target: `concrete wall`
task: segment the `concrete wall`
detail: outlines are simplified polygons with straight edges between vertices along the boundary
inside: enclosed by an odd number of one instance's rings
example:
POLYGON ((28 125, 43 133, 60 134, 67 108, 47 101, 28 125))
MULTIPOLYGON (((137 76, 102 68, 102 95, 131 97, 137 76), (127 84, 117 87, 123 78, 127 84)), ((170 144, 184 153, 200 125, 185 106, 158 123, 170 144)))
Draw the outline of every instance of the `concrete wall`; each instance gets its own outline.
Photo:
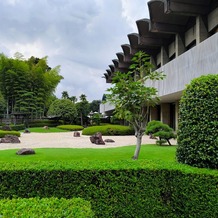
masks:
POLYGON ((164 97, 165 101, 172 101, 176 100, 173 95, 184 90, 186 84, 189 84, 192 79, 198 77, 202 75, 213 74, 218 74, 218 60, 217 62, 218 54, 218 32, 186 52, 182 54, 175 59, 169 62, 157 70, 164 72, 167 76, 163 81, 147 81, 144 85, 154 87, 158 89, 158 93, 160 97, 164 97))

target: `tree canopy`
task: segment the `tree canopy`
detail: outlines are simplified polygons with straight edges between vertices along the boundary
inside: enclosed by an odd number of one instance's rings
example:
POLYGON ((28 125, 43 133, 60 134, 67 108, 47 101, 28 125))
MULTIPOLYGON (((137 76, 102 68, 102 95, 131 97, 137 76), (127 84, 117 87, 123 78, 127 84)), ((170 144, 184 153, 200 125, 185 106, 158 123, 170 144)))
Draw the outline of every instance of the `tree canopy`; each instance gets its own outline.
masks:
POLYGON ((73 123, 77 116, 77 110, 75 105, 71 100, 67 99, 57 99, 51 104, 47 113, 47 115, 53 118, 57 117, 56 118, 64 120, 64 122, 73 123))

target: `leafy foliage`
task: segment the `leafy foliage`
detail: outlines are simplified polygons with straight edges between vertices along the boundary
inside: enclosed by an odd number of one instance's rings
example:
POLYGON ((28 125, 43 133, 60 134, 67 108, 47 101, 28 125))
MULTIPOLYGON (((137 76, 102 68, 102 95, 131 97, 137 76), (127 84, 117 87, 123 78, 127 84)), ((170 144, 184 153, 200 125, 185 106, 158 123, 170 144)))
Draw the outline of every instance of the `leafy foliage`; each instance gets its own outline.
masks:
POLYGON ((164 124, 160 121, 152 120, 154 121, 150 121, 147 126, 146 129, 145 133, 148 135, 151 135, 155 137, 159 137, 159 140, 157 140, 157 144, 162 145, 166 142, 168 142, 169 145, 171 145, 170 140, 171 139, 173 138, 174 139, 176 138, 176 134, 175 134, 173 129, 171 128, 166 124, 164 124))
POLYGON ((64 218, 77 217, 85 218, 90 217, 94 217, 94 213, 92 212, 90 203, 80 198, 67 199, 61 198, 59 199, 54 197, 48 198, 43 198, 41 199, 37 197, 35 198, 26 198, 28 199, 23 198, 7 199, 0 200, 0 216, 5 217, 12 217, 21 218, 25 217, 38 218, 38 217, 51 218, 51 217, 55 218, 66 217, 64 218))
POLYGON ((77 110, 75 105, 71 100, 67 99, 57 99, 51 104, 49 109, 47 113, 48 116, 53 117, 58 117, 66 122, 72 123, 75 119, 77 116, 77 110))
POLYGON ((218 168, 218 75, 206 75, 192 80, 183 93, 180 103, 180 110, 179 112, 180 116, 179 120, 178 141, 177 158, 179 162, 187 164, 198 167, 218 168))

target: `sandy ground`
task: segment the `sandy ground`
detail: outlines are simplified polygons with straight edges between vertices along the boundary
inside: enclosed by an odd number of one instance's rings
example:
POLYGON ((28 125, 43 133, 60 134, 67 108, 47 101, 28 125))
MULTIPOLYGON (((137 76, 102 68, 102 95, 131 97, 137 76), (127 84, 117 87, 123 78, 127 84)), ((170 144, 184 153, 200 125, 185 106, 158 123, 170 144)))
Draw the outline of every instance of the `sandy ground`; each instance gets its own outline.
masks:
MULTIPOLYGON (((108 139, 112 139, 116 142, 112 143, 107 143, 104 145, 96 145, 91 143, 89 137, 90 136, 86 136, 82 135, 79 137, 75 137, 73 136, 73 132, 64 132, 62 133, 21 133, 20 141, 22 142, 18 143, 0 143, 0 150, 10 149, 23 148, 78 148, 107 148, 125 146, 131 145, 135 145, 136 144, 136 140, 135 136, 103 136, 103 140, 108 139)), ((150 140, 148 136, 143 136, 142 143, 143 144, 155 144, 156 140, 152 139, 151 138, 150 140)), ((172 144, 176 144, 176 140, 171 140, 172 144)))

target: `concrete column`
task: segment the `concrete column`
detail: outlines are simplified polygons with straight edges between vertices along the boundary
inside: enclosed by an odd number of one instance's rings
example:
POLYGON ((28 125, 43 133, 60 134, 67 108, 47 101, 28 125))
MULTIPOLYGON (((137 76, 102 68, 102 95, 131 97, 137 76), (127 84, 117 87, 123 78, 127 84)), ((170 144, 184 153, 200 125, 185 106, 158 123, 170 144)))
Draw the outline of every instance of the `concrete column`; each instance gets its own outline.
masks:
POLYGON ((178 130, 179 116, 179 101, 176 101, 175 104, 175 130, 177 131, 178 130))
POLYGON ((181 36, 178 34, 177 33, 175 39, 175 43, 176 57, 177 57, 183 53, 184 53, 186 49, 185 46, 184 41, 183 41, 181 36))
POLYGON ((162 66, 169 62, 169 57, 165 48, 162 46, 161 49, 161 66, 162 66))
POLYGON ((199 44, 200 43, 209 37, 209 34, 206 26, 201 16, 197 16, 199 17, 196 17, 196 44, 199 44))
POLYGON ((161 106, 161 114, 160 118, 161 116, 161 121, 165 124, 169 125, 170 127, 170 103, 162 103, 161 106))
POLYGON ((151 107, 150 110, 150 121, 154 120, 158 120, 159 115, 158 114, 158 108, 156 107, 151 107))

